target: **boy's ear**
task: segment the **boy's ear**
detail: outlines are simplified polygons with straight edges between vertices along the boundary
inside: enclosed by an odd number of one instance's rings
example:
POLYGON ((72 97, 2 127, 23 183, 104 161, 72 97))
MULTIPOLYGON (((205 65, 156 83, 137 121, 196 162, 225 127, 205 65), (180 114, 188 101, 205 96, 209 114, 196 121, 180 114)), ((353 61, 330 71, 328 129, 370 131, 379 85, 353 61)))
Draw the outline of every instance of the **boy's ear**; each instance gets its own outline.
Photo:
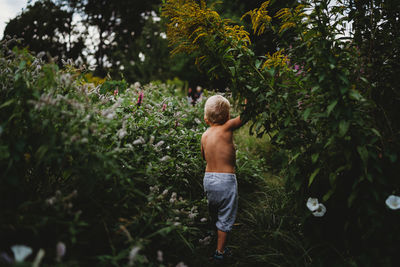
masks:
POLYGON ((210 126, 210 123, 206 117, 204 115, 204 120, 208 126, 209 124, 210 126))

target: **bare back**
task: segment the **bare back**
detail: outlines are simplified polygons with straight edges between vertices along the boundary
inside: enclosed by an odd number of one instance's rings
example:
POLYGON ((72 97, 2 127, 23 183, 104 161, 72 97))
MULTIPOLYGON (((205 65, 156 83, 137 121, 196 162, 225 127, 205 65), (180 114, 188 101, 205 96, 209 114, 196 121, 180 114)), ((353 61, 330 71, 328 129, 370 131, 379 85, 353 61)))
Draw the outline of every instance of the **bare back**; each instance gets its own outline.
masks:
POLYGON ((213 125, 202 135, 201 144, 202 154, 207 163, 206 172, 212 172, 235 173, 235 163, 236 161, 234 144, 233 143, 233 130, 241 126, 241 121, 239 117, 228 121, 222 125, 213 125))

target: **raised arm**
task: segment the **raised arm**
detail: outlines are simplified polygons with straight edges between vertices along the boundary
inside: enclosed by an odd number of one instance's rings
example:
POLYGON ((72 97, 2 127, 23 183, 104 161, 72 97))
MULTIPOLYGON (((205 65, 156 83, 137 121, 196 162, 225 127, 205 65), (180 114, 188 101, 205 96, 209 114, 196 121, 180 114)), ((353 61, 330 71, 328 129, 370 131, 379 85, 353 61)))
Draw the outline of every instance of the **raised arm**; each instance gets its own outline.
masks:
POLYGON ((243 125, 243 121, 241 119, 239 115, 238 117, 231 119, 225 123, 225 124, 229 130, 235 130, 243 125))

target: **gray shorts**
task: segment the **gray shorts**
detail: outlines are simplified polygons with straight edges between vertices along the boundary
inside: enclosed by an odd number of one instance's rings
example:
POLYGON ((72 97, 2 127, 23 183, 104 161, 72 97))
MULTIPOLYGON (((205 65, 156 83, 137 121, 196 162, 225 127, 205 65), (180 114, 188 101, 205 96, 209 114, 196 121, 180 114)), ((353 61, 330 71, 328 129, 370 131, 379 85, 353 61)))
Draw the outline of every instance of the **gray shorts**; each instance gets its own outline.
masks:
POLYGON ((238 196, 236 175, 231 173, 224 173, 206 172, 204 178, 203 183, 205 192, 207 197, 209 210, 212 220, 215 224, 218 229, 224 232, 228 232, 232 229, 236 216, 238 204, 238 196))

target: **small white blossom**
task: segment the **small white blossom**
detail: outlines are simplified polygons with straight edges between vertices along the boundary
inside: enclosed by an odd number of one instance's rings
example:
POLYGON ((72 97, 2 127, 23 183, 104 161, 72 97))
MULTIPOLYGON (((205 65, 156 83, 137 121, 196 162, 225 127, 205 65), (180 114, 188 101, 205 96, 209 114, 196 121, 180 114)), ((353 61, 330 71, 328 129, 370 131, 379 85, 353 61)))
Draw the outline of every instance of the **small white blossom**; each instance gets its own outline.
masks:
POLYGON ((313 212, 318 209, 318 199, 316 198, 308 198, 307 204, 306 204, 309 210, 313 212))
POLYGON ((207 236, 203 239, 199 239, 199 243, 203 245, 209 245, 211 241, 211 236, 207 236))
POLYGON ((167 195, 169 191, 167 190, 169 189, 165 189, 162 193, 163 196, 167 195))
POLYGON ((399 196, 392 195, 388 196, 388 197, 385 202, 388 207, 393 210, 400 209, 400 198, 399 196))
POLYGON ((321 202, 319 205, 318 203, 318 207, 312 214, 316 217, 320 217, 324 216, 324 215, 326 212, 326 208, 321 202))
POLYGON ((154 146, 158 148, 158 147, 162 146, 165 142, 163 141, 159 141, 159 142, 154 146))
POLYGON ((171 158, 171 157, 167 155, 163 157, 159 160, 163 162, 166 161, 170 160, 171 158))
POLYGON ((32 253, 32 249, 30 247, 23 245, 15 245, 11 247, 12 252, 14 253, 14 257, 16 262, 22 262, 32 253))
POLYGON ((64 256, 66 252, 66 245, 62 242, 58 242, 56 246, 56 259, 59 263, 64 256))
POLYGON ((207 219, 203 217, 203 218, 200 219, 200 222, 204 222, 202 223, 207 222, 207 219))
POLYGON ((163 252, 160 250, 158 250, 157 253, 157 259, 159 262, 163 262, 163 252))
POLYGON ((178 267, 189 267, 183 263, 185 262, 180 262, 175 266, 178 267))
POLYGON ((145 142, 144 138, 142 137, 140 137, 134 141, 133 144, 134 145, 144 144, 145 142))
POLYGON ((122 128, 121 128, 118 132, 117 134, 119 139, 120 139, 124 138, 127 134, 127 133, 126 129, 122 128))
POLYGON ((156 138, 152 135, 149 140, 149 144, 152 145, 155 139, 156 138))
POLYGON ((133 266, 134 262, 135 259, 140 249, 140 248, 136 246, 132 248, 129 254, 129 258, 128 256, 129 261, 128 266, 133 266))
POLYGON ((182 224, 179 222, 174 222, 173 226, 174 224, 174 226, 178 226, 182 224))
POLYGON ((197 124, 201 124, 201 121, 197 118, 194 119, 194 120, 197 124))

